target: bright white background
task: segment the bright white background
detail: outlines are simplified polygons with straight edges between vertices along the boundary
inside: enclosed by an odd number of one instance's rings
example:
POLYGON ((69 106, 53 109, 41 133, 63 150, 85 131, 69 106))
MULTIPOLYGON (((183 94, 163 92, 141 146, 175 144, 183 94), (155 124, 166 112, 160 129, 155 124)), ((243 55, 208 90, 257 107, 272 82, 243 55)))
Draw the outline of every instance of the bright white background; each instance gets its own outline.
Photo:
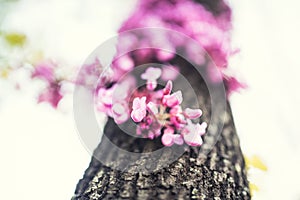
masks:
MULTIPOLYGON (((299 181, 300 175, 299 119, 300 109, 299 81, 300 65, 299 52, 300 38, 300 3, 295 0, 282 1, 278 0, 269 0, 235 1, 231 0, 234 14, 233 44, 241 49, 241 53, 231 60, 231 64, 239 76, 243 78, 249 86, 247 90, 231 97, 235 120, 244 153, 249 156, 258 154, 269 168, 267 172, 252 172, 249 177, 261 190, 255 194, 253 199, 279 199, 296 200, 300 199, 299 181)), ((18 79, 22 80, 22 91, 15 91, 9 83, 0 81, 0 153, 1 157, 0 174, 1 199, 26 199, 35 200, 70 199, 74 191, 77 182, 82 176, 89 163, 90 155, 82 145, 78 136, 72 113, 72 96, 67 97, 63 102, 59 112, 52 109, 46 105, 36 105, 34 98, 35 85, 31 84, 21 73, 18 79)), ((47 56, 63 59, 69 63, 75 64, 82 63, 88 54, 103 41, 114 35, 117 29, 133 7, 135 0, 120 1, 116 0, 105 1, 88 0, 69 1, 51 0, 46 1, 28 0, 21 0, 8 14, 2 24, 4 29, 24 32, 35 47, 42 47, 47 56)))

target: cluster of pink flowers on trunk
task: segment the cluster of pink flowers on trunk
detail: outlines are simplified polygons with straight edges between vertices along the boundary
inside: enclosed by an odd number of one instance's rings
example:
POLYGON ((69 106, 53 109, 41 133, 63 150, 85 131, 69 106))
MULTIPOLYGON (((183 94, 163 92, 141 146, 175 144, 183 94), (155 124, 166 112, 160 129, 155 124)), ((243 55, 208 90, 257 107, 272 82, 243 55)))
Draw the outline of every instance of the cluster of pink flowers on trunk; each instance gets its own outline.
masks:
POLYGON ((133 49, 139 49, 131 53, 135 56, 124 57, 113 64, 114 71, 130 71, 134 66, 134 62, 142 63, 147 62, 151 62, 153 57, 157 60, 164 63, 169 61, 176 57, 176 50, 181 49, 185 50, 187 58, 191 60, 196 64, 201 66, 206 63, 206 54, 207 52, 213 62, 212 65, 216 65, 221 76, 215 70, 207 69, 208 76, 213 82, 218 83, 222 81, 227 85, 228 93, 238 90, 244 86, 235 78, 229 74, 227 69, 229 57, 238 51, 232 48, 231 43, 231 31, 232 27, 231 20, 231 10, 226 0, 224 0, 208 3, 199 3, 193 0, 143 0, 138 2, 137 6, 131 15, 122 25, 119 30, 119 33, 139 29, 138 34, 125 34, 120 37, 117 46, 117 50, 122 54, 133 49), (204 49, 195 48, 195 45, 189 43, 185 40, 181 39, 174 34, 153 32, 147 28, 152 28, 154 27, 169 30, 183 34, 191 38, 199 44, 204 49), (156 44, 161 48, 145 48, 156 44), (212 8, 209 4, 214 5, 212 8))
POLYGON ((137 124, 136 134, 142 137, 153 139, 161 136, 162 143, 166 146, 170 146, 174 144, 181 145, 185 143, 191 146, 200 146, 203 142, 201 137, 205 134, 207 126, 206 122, 200 123, 193 123, 193 120, 198 118, 202 115, 202 111, 199 109, 193 109, 189 108, 183 109, 180 104, 183 102, 182 91, 172 92, 173 83, 169 80, 163 89, 158 89, 158 85, 157 81, 161 76, 163 71, 159 68, 150 67, 141 75, 141 79, 145 80, 146 85, 133 92, 129 89, 134 85, 133 81, 124 81, 120 84, 116 84, 107 89, 100 88, 99 92, 100 98, 99 109, 105 112, 114 119, 117 124, 121 124, 129 120, 131 120, 137 124), (123 86, 118 89, 119 85, 123 86))

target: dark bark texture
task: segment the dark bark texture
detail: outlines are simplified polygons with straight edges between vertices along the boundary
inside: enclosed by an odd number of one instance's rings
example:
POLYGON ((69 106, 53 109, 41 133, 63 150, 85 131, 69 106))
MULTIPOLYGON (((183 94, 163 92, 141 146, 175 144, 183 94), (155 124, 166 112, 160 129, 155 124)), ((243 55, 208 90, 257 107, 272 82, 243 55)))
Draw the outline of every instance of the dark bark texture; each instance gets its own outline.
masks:
MULTIPOLYGON (((247 179, 244 159, 242 154, 229 103, 226 103, 226 108, 224 112, 220 111, 219 118, 214 119, 210 119, 212 105, 208 89, 203 79, 194 71, 179 59, 174 61, 180 66, 185 66, 180 70, 195 90, 200 107, 203 111, 203 120, 209 123, 209 127, 208 132, 204 138, 204 144, 200 147, 172 147, 164 148, 159 156, 150 154, 139 154, 135 157, 131 157, 124 153, 120 153, 116 150, 111 148, 111 142, 121 148, 131 152, 151 152, 163 147, 159 138, 155 140, 147 140, 133 137, 125 133, 116 125, 112 119, 108 119, 104 131, 105 136, 95 151, 89 166, 85 172, 84 177, 78 182, 73 200, 95 199, 206 199, 250 199, 250 193, 247 179), (215 127, 220 122, 225 123, 219 136, 214 135, 215 127), (173 162, 166 166, 164 164, 173 159, 173 162), (177 159, 178 152, 183 152, 177 159), (102 158, 100 162, 97 158, 102 158)), ((183 88, 179 83, 179 88, 182 89, 184 94, 189 96, 189 90, 183 88)), ((183 99, 187 105, 192 105, 191 98, 183 99)))

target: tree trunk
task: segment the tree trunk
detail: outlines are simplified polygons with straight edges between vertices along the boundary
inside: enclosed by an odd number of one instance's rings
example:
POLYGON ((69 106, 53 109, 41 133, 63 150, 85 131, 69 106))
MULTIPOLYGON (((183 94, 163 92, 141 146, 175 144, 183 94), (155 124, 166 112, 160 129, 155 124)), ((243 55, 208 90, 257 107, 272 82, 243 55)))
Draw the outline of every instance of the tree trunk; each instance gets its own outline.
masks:
MULTIPOLYGON (((183 154, 168 166, 161 167, 166 161, 172 159, 178 149, 170 147, 164 148, 159 158, 154 159, 155 156, 146 154, 135 158, 131 158, 110 148, 110 141, 119 147, 132 152, 150 152, 159 148, 163 147, 159 139, 154 140, 135 138, 125 133, 116 125, 112 119, 108 119, 103 133, 108 137, 103 138, 96 150, 88 168, 85 172, 84 176, 78 183, 73 200, 96 199, 203 199, 250 199, 250 195, 246 173, 244 158, 240 148, 239 140, 236 131, 229 103, 227 101, 226 112, 219 115, 225 115, 218 120, 224 120, 224 126, 216 142, 211 136, 209 131, 204 138, 204 144, 200 147, 184 147, 183 154), (121 166, 123 170, 116 169, 116 165, 121 166), (206 147, 208 153, 200 153, 205 151, 206 147), (102 162, 97 159, 101 156, 102 162), (130 158, 131 163, 127 164, 130 158), (105 160, 103 165, 103 156, 105 160), (208 148, 213 145, 212 149, 208 148)), ((200 107, 203 111, 204 120, 208 122, 210 118, 211 105, 210 96, 206 85, 201 77, 196 76, 192 69, 185 67, 181 71, 192 85, 197 85, 197 94, 200 107)), ((189 92, 183 89, 184 93, 189 92)), ((176 61, 177 65, 181 61, 176 61)))

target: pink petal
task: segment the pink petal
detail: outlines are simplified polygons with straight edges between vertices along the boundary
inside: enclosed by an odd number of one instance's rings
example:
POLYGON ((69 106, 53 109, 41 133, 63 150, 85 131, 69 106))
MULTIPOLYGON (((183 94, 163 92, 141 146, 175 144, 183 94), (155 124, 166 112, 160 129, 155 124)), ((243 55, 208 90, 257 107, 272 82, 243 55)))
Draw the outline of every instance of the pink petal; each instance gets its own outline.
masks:
POLYGON ((158 79, 161 75, 162 72, 160 68, 149 67, 141 76, 142 79, 147 80, 154 80, 158 79))
POLYGON ((156 105, 152 102, 149 102, 147 105, 147 109, 153 114, 155 115, 158 114, 158 109, 156 105))
POLYGON ((173 135, 174 134, 164 134, 161 139, 163 145, 168 146, 172 146, 174 144, 173 135))
POLYGON ((54 75, 53 66, 49 66, 46 64, 41 64, 43 65, 36 66, 34 71, 32 75, 32 78, 40 78, 44 79, 49 82, 53 82, 55 78, 54 75))
POLYGON ((46 102, 50 103, 53 108, 57 108, 58 104, 62 98, 63 97, 60 92, 60 86, 56 84, 53 84, 47 88, 44 92, 39 95, 38 99, 38 103, 45 102, 46 102))
POLYGON ((127 121, 129 117, 129 114, 128 116, 127 112, 123 113, 122 115, 118 116, 114 116, 114 120, 117 124, 121 124, 127 121))
POLYGON ((190 146, 198 146, 202 145, 203 142, 201 136, 198 134, 194 132, 191 132, 183 135, 185 143, 189 145, 190 146))
POLYGON ((164 130, 164 134, 174 134, 174 128, 170 127, 168 127, 164 130))
POLYGON ((206 132, 207 124, 208 123, 204 122, 200 125, 201 124, 197 124, 197 128, 196 126, 197 131, 200 135, 204 135, 206 132))
POLYGON ((112 109, 114 113, 114 114, 119 115, 121 115, 128 110, 126 108, 123 104, 119 103, 117 103, 113 105, 112 109))
POLYGON ((157 52, 157 56, 160 61, 167 61, 173 58, 174 57, 174 53, 163 50, 158 50, 157 52))
POLYGON ((133 110, 138 109, 146 109, 146 97, 144 96, 140 98, 138 97, 134 98, 132 108, 133 110))
POLYGON ((170 114, 172 115, 176 115, 182 112, 182 110, 181 106, 178 105, 171 108, 173 109, 170 110, 170 114))
POLYGON ((149 131, 148 136, 148 138, 152 140, 153 138, 154 140, 155 134, 151 131, 149 131))
POLYGON ((186 117, 190 119, 195 119, 201 116, 202 115, 202 111, 199 109, 194 109, 186 108, 184 111, 185 118, 186 117))
POLYGON ((127 76, 126 79, 121 82, 117 83, 119 84, 115 84, 116 86, 113 94, 113 98, 117 100, 125 99, 129 96, 131 91, 134 86, 135 88, 135 79, 131 76, 127 76))
POLYGON ((124 71, 129 71, 134 68, 134 62, 131 57, 127 56, 129 55, 125 55, 123 56, 122 56, 118 58, 114 61, 114 65, 118 68, 124 71))
POLYGON ((155 80, 151 81, 148 80, 147 83, 147 89, 151 91, 152 91, 157 87, 157 83, 156 80, 154 81, 155 80))
POLYGON ((111 106, 109 106, 99 101, 98 103, 97 101, 97 107, 98 111, 108 114, 110 117, 114 117, 112 115, 111 106))
POLYGON ((118 124, 124 123, 124 122, 128 120, 129 116, 128 112, 128 108, 126 102, 118 102, 120 103, 116 103, 113 105, 111 110, 112 110, 114 121, 118 124))
POLYGON ((175 80, 179 74, 179 69, 177 67, 173 66, 165 66, 162 68, 162 72, 161 79, 165 81, 171 80, 175 80))
POLYGON ((178 98, 179 104, 181 104, 183 100, 182 93, 181 91, 178 91, 173 94, 171 95, 176 96, 177 100, 178 98))
POLYGON ((132 110, 131 114, 131 118, 132 118, 134 122, 141 122, 146 115, 146 110, 140 109, 135 109, 137 110, 132 110))
POLYGON ((176 134, 174 135, 173 136, 173 140, 175 144, 181 145, 185 142, 184 141, 182 137, 182 135, 176 134))
POLYGON ((164 95, 169 95, 171 93, 173 85, 172 81, 169 80, 166 85, 164 89, 163 90, 164 95))
POLYGON ((164 96, 163 91, 164 90, 156 90, 158 91, 154 91, 151 96, 152 98, 150 99, 159 99, 163 98, 163 94, 164 96))
POLYGON ((112 87, 107 89, 103 88, 100 88, 98 92, 98 97, 99 101, 100 101, 105 104, 108 105, 112 105, 112 99, 113 95, 116 85, 112 86, 112 87))
POLYGON ((181 91, 178 91, 173 94, 171 95, 165 95, 163 99, 163 104, 164 104, 169 107, 173 107, 180 104, 181 103, 183 98, 182 99, 182 95, 181 91))
POLYGON ((161 128, 157 129, 154 130, 155 137, 156 137, 160 136, 161 132, 161 128))
POLYGON ((172 124, 173 125, 177 128, 182 128, 186 123, 186 122, 183 115, 179 114, 178 115, 172 116, 170 120, 172 124))

